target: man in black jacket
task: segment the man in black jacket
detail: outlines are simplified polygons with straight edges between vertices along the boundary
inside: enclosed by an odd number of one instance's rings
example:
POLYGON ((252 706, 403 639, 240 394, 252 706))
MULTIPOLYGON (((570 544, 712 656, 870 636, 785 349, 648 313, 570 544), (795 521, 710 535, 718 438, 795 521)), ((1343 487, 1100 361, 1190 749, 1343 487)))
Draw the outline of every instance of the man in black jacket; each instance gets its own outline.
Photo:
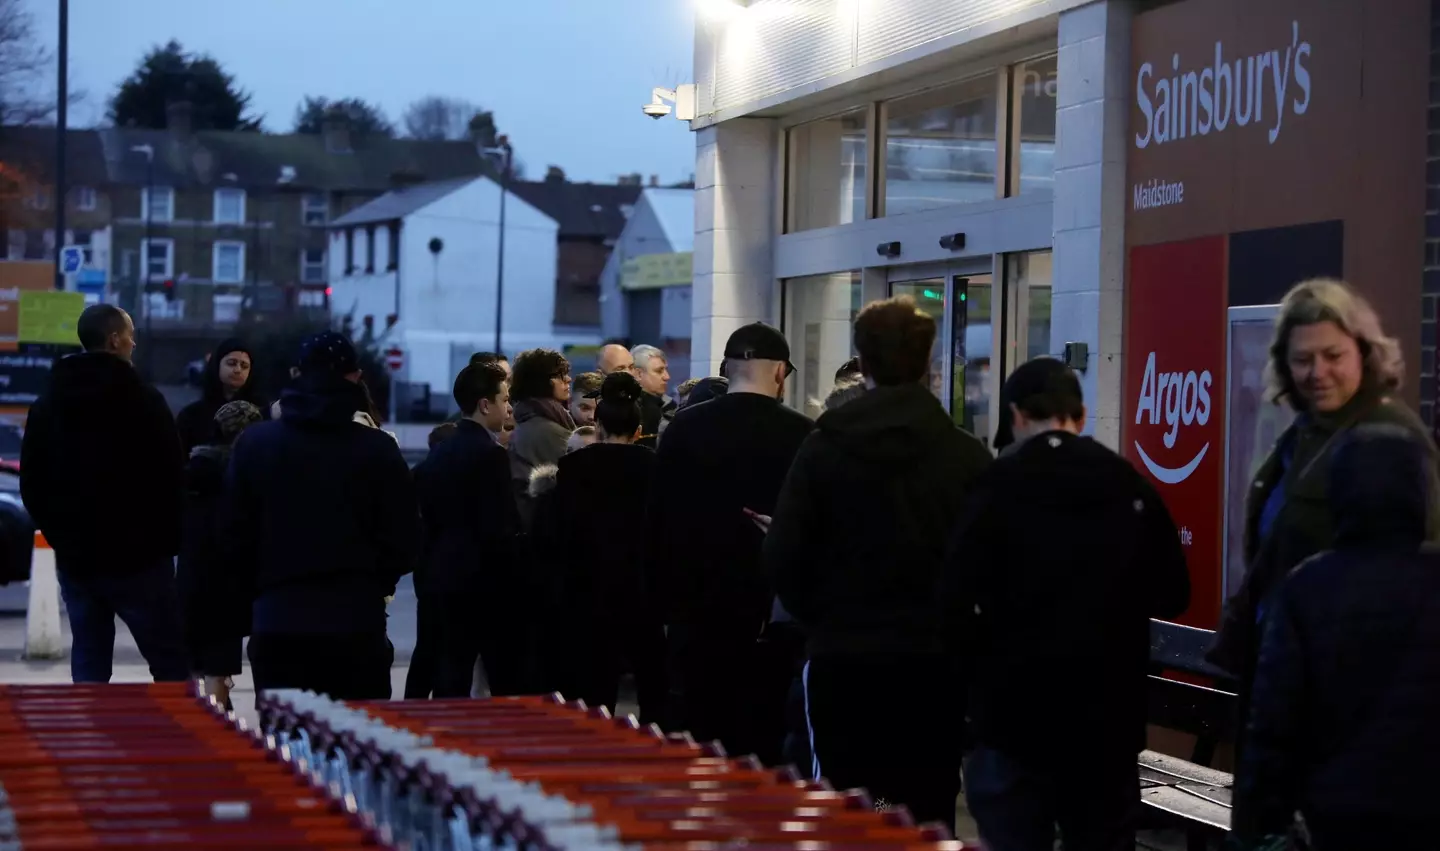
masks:
POLYGON ((906 296, 868 305, 855 320, 854 340, 869 393, 824 414, 800 450, 784 486, 765 544, 765 562, 782 604, 806 631, 809 660, 803 677, 816 770, 840 788, 864 786, 885 805, 906 805, 919 822, 940 821, 953 829, 961 762, 959 703, 950 692, 952 679, 942 647, 940 613, 934 594, 950 533, 972 483, 992 460, 977 438, 958 428, 926 384, 937 326, 906 296))
POLYGON ((756 695, 760 664, 757 639, 769 618, 774 594, 759 562, 763 536, 750 514, 771 515, 782 483, 800 444, 814 427, 810 420, 780 403, 785 380, 793 373, 788 343, 777 329, 756 322, 734 331, 724 349, 729 393, 679 412, 660 443, 647 518, 647 580, 666 617, 671 668, 671 722, 702 740, 718 739, 733 754, 756 753, 768 762, 778 761, 784 736, 784 692, 774 696, 774 724, 757 723, 756 701, 772 702, 769 695, 756 695))
POLYGON ((1430 809, 1440 792, 1440 781, 1424 757, 1440 752, 1440 551, 1425 544, 1433 449, 1407 429, 1388 425, 1357 426, 1336 449, 1329 473, 1336 548, 1301 563, 1269 599, 1249 721, 1248 746, 1242 754, 1235 786, 1234 835, 1244 848, 1287 833, 1297 810, 1303 815, 1314 849, 1409 849, 1435 846, 1434 819, 1430 809))
POLYGON ((654 346, 641 344, 631 350, 635 373, 645 393, 641 400, 642 414, 642 436, 638 444, 653 449, 657 446, 660 437, 673 419, 678 409, 678 403, 667 394, 670 377, 667 360, 664 351, 654 346))
POLYGON ((253 589, 252 634, 248 650, 257 689, 304 688, 342 699, 389 699, 393 650, 386 636, 385 597, 392 595, 399 579, 413 569, 419 546, 419 515, 409 469, 394 439, 381 430, 357 422, 354 415, 366 407, 357 353, 348 338, 331 331, 307 339, 302 348, 299 379, 281 397, 282 418, 249 428, 234 447, 227 476, 227 500, 221 532, 236 560, 236 573, 253 589))
POLYGON ((1016 440, 976 484, 946 563, 942 593, 952 651, 963 669, 975 748, 964 765, 966 797, 985 846, 992 851, 1052 849, 1057 823, 1067 851, 1112 851, 1135 846, 1134 830, 1140 802, 1136 755, 1144 746, 1150 618, 1174 619, 1189 605, 1189 579, 1179 535, 1158 493, 1126 460, 1081 434, 1086 414, 1077 376, 1053 358, 1038 358, 1017 368, 1003 386, 999 403, 1016 440))
POLYGON ((48 390, 30 409, 22 449, 21 495, 27 509, 56 554, 59 583, 73 632, 72 675, 75 682, 109 682, 112 671, 116 616, 127 624, 156 681, 184 681, 189 673, 179 613, 173 559, 179 548, 184 462, 175 422, 162 395, 142 381, 130 362, 135 345, 131 317, 113 305, 94 305, 84 310, 76 326, 83 352, 56 361, 48 390))
POLYGON ((494 437, 511 413, 507 374, 494 363, 473 363, 462 370, 454 382, 453 394, 463 416, 453 437, 435 447, 415 472, 426 536, 423 590, 431 613, 436 617, 439 646, 434 693, 437 698, 470 697, 476 658, 482 659, 492 695, 522 694, 528 678, 529 651, 527 623, 507 615, 521 598, 515 545, 520 526, 508 454, 494 437))

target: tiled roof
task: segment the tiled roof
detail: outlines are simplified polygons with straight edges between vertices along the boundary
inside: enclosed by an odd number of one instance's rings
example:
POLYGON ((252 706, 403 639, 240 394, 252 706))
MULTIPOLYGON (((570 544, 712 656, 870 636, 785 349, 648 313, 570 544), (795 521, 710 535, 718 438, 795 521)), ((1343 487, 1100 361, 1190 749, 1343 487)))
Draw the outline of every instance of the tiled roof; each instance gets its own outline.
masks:
POLYGON ((635 206, 642 190, 640 186, 549 181, 535 182, 517 181, 510 185, 515 194, 559 223, 559 237, 617 239, 628 221, 627 208, 635 206))
POLYGON ((331 223, 331 227, 347 227, 400 220, 463 187, 475 181, 476 177, 464 177, 455 179, 414 185, 391 191, 350 212, 331 223))
MULTIPOLYGON (((33 179, 47 183, 53 180, 52 170, 55 161, 56 129, 51 127, 0 127, 0 161, 33 179)), ((104 152, 98 132, 91 130, 68 130, 66 136, 67 183, 72 186, 100 186, 108 183, 104 152)))
POLYGON ((147 157, 133 148, 148 144, 154 149, 155 182, 177 187, 216 185, 233 173, 236 185, 251 187, 278 185, 287 166, 295 176, 286 185, 299 189, 332 191, 383 192, 394 188, 396 174, 414 181, 437 181, 484 174, 490 167, 472 142, 438 142, 354 135, 349 153, 333 153, 327 150, 322 134, 277 135, 249 132, 200 131, 183 140, 164 130, 113 128, 99 131, 111 183, 140 186, 147 181, 147 157))

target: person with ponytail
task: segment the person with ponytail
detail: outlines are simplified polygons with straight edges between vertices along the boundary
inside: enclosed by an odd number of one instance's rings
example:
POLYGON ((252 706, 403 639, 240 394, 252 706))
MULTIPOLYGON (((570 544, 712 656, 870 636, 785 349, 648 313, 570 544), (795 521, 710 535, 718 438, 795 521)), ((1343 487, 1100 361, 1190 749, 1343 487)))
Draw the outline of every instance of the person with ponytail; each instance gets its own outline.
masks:
POLYGON ((637 443, 641 436, 643 392, 638 380, 627 371, 608 374, 596 395, 596 443, 560 457, 546 511, 538 515, 534 538, 545 542, 542 556, 548 563, 556 614, 545 673, 567 699, 584 699, 589 706, 604 705, 614 711, 620 678, 627 669, 635 674, 642 720, 656 723, 667 691, 663 682, 663 630, 656 606, 650 602, 643 578, 644 540, 636 533, 635 515, 645 507, 655 459, 654 451, 637 443))

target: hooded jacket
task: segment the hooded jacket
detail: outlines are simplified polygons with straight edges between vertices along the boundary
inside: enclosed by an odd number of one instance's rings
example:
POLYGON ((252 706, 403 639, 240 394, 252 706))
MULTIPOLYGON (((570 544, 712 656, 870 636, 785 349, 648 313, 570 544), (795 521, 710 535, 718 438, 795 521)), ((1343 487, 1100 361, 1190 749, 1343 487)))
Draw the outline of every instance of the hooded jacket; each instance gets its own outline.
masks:
POLYGON ((224 544, 237 560, 236 572, 253 588, 253 631, 257 634, 327 634, 383 632, 385 623, 384 598, 392 593, 398 580, 413 569, 420 547, 419 511, 410 472, 396 442, 383 432, 353 421, 365 401, 362 389, 340 377, 303 379, 281 397, 282 419, 258 424, 247 430, 235 444, 227 476, 227 504, 222 523, 224 544))
POLYGON ((172 416, 162 394, 143 382, 131 364, 108 353, 83 353, 56 361, 48 390, 30 409, 22 450, 21 494, 28 511, 55 551, 62 569, 72 574, 123 574, 138 571, 177 554, 179 542, 184 458, 172 416))
POLYGON ((1236 780, 1235 835, 1244 841, 1285 832, 1296 809, 1304 813, 1316 847, 1418 848, 1434 845, 1429 809, 1440 792, 1440 782, 1423 756, 1440 753, 1440 574, 1440 550, 1425 542, 1430 504, 1436 496, 1431 481, 1431 451, 1426 440, 1405 426, 1371 425, 1357 427, 1334 452, 1328 478, 1335 534, 1335 548, 1306 560, 1285 579, 1270 602, 1255 676, 1247 739, 1236 780), (1366 840, 1356 845, 1346 841, 1357 834, 1366 840))
POLYGON ((257 395, 255 378, 253 371, 245 386, 232 396, 227 396, 219 376, 219 369, 225 357, 235 351, 251 355, 249 347, 239 339, 225 339, 218 345, 205 365, 202 385, 202 398, 181 409, 176 419, 183 450, 188 456, 193 448, 210 443, 214 437, 214 417, 219 408, 229 401, 249 401, 263 411, 268 411, 268 405, 257 395))
POLYGON ((802 445, 783 487, 764 547, 765 563, 783 606, 806 629, 810 656, 874 652, 941 652, 940 614, 935 592, 949 537, 971 484, 991 462, 991 455, 975 437, 957 427, 930 391, 918 383, 877 389, 820 417, 816 431, 802 445))

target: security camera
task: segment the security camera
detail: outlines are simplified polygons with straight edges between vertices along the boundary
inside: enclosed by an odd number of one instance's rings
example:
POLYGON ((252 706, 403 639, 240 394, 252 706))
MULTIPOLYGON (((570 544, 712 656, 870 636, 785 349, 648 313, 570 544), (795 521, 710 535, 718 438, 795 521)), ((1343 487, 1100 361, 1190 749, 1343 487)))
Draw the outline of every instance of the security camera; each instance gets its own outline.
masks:
POLYGON ((662 103, 652 103, 647 104, 642 107, 643 113, 650 118, 658 120, 670 114, 672 109, 669 105, 662 103))

